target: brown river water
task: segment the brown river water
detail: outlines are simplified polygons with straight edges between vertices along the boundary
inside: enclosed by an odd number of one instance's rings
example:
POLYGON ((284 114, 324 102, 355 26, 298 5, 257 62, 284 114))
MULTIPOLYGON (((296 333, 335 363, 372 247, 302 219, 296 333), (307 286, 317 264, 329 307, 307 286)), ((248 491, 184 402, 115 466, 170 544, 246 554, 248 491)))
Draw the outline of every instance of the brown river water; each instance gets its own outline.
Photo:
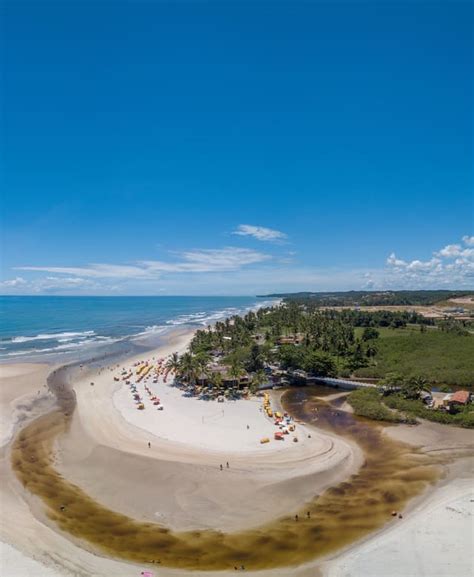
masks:
POLYGON ((61 476, 54 467, 54 440, 67 430, 75 404, 75 394, 66 386, 56 382, 53 388, 58 398, 59 410, 39 418, 19 432, 12 446, 12 466, 23 486, 43 501, 49 519, 65 532, 109 556, 144 563, 159 563, 164 566, 193 570, 221 570, 243 565, 249 570, 264 569, 301 564, 328 554, 361 538, 378 529, 391 520, 399 523, 404 521, 391 516, 392 511, 401 511, 410 500, 439 478, 441 470, 434 458, 408 445, 390 440, 379 425, 356 418, 319 398, 329 392, 321 387, 294 388, 286 392, 282 400, 284 408, 296 418, 358 443, 365 455, 365 462, 360 470, 346 481, 327 490, 302 507, 297 520, 294 515, 281 517, 267 524, 240 532, 226 533, 210 530, 183 532, 174 532, 158 524, 140 522, 108 509, 92 499, 80 488, 61 476))

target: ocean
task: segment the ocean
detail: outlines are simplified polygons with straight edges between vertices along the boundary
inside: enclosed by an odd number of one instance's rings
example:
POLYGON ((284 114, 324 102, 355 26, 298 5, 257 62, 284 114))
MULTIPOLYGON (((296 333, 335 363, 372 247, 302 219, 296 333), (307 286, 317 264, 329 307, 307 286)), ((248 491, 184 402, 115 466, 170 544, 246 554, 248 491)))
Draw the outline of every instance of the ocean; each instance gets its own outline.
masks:
POLYGON ((169 296, 147 297, 86 297, 52 296, 0 296, 0 361, 14 362, 31 360, 56 361, 60 359, 78 358, 99 351, 110 350, 113 343, 144 343, 152 341, 156 337, 162 337, 174 327, 204 327, 218 320, 277 302, 253 297, 185 297, 169 296))

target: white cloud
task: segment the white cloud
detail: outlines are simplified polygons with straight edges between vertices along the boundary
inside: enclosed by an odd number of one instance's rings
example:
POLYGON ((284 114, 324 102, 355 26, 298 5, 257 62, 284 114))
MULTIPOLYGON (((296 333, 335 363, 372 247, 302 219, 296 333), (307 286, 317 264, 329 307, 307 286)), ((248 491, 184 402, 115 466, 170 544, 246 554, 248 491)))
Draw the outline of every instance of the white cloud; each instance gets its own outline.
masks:
POLYGON ((465 244, 451 244, 433 253, 430 258, 403 259, 392 252, 386 260, 386 266, 357 268, 323 268, 315 266, 305 266, 291 260, 291 253, 287 251, 272 256, 260 251, 230 246, 217 249, 192 249, 172 254, 167 261, 153 260, 143 260, 125 264, 95 263, 78 266, 40 266, 18 267, 32 273, 3 281, 0 286, 4 294, 195 294, 260 294, 306 290, 333 290, 368 289, 377 290, 431 288, 472 288, 474 280, 474 247, 463 239, 465 244))
POLYGON ((406 266, 407 263, 405 261, 401 260, 396 257, 395 253, 394 254, 393 251, 387 259, 386 263, 391 266, 395 266, 400 267, 406 266))
POLYGON ((3 281, 0 282, 0 287, 9 288, 15 288, 23 286, 27 284, 27 282, 24 278, 20 277, 16 277, 16 278, 3 281))
POLYGON ((91 264, 83 267, 71 267, 67 266, 63 267, 53 266, 25 266, 15 267, 15 270, 31 271, 75 275, 86 277, 101 278, 120 278, 138 276, 144 276, 147 272, 142 268, 134 266, 105 264, 91 264))
POLYGON ((80 267, 36 266, 29 266, 15 267, 18 270, 74 275, 90 278, 108 278, 157 279, 160 273, 209 272, 222 272, 236 270, 248 265, 262 262, 271 258, 269 255, 253 250, 235 247, 226 247, 221 249, 195 249, 179 253, 181 259, 175 262, 155 261, 140 261, 132 265, 100 264, 92 264, 80 267))
POLYGON ((249 265, 262 262, 271 259, 269 255, 254 250, 234 247, 227 247, 220 249, 194 249, 180 253, 181 260, 177 262, 149 261, 140 261, 140 265, 150 272, 187 273, 222 272, 237 270, 249 265))
POLYGON ((100 285, 91 280, 78 277, 56 277, 48 276, 29 280, 19 277, 13 279, 0 282, 0 287, 7 293, 19 294, 27 292, 29 294, 36 294, 62 292, 88 290, 94 290, 100 288, 100 285))
POLYGON ((234 270, 243 266, 261 262, 270 258, 270 256, 253 250, 233 247, 229 247, 219 250, 194 250, 183 253, 182 257, 189 262, 191 266, 198 267, 206 267, 212 270, 234 270))
POLYGON ((245 236, 251 236, 261 241, 281 241, 287 238, 286 234, 280 231, 264 227, 251 225, 241 224, 237 228, 232 234, 236 235, 245 236))
MULTIPOLYGON (((472 286, 474 274, 474 249, 464 248, 458 244, 450 244, 434 253, 431 259, 425 261, 417 259, 411 261, 407 261, 397 258, 393 252, 386 260, 388 267, 386 281, 411 288, 435 287, 440 286, 464 287, 472 286)), ((468 244, 471 237, 463 237, 463 241, 468 244)))
POLYGON ((437 253, 438 256, 449 258, 454 257, 460 255, 462 251, 462 247, 458 244, 452 244, 446 246, 437 253))
POLYGON ((474 246, 474 236, 470 236, 466 235, 462 237, 463 242, 467 245, 470 246, 474 246))

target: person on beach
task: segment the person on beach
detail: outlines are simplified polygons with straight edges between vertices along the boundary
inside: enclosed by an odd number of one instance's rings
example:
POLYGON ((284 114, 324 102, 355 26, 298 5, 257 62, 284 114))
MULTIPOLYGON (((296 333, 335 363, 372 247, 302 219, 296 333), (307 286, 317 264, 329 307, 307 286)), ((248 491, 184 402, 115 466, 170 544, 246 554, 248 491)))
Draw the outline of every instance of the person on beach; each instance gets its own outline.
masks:
POLYGON ((229 468, 230 466, 229 467, 229 462, 226 462, 226 467, 229 468))
POLYGON ((151 444, 152 443, 148 442, 148 448, 151 448, 151 444))
POLYGON ((299 519, 298 515, 296 513, 295 517, 295 521, 298 521, 299 519))
POLYGON ((220 469, 222 472, 223 468, 223 466, 221 463, 220 465, 220 469))

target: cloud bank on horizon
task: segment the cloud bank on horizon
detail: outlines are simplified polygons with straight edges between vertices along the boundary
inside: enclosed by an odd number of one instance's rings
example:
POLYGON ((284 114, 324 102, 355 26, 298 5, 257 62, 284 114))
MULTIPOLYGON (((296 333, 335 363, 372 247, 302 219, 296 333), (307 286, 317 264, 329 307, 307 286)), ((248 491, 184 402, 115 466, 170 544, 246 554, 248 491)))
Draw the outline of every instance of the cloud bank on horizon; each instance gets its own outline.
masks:
MULTIPOLYGON (((286 292, 308 290, 337 290, 364 289, 371 290, 441 288, 461 289, 474 287, 474 236, 464 235, 459 243, 449 244, 433 252, 431 258, 406 260, 392 252, 379 268, 326 268, 305 265, 295 260, 296 251, 263 252, 254 248, 231 246, 213 249, 205 248, 171 252, 168 260, 139 260, 129 263, 93 263, 76 266, 20 265, 12 268, 22 274, 0 282, 1 294, 236 294, 286 292)), ((270 243, 289 238, 284 232, 260 226, 239 225, 232 234, 270 243)))

